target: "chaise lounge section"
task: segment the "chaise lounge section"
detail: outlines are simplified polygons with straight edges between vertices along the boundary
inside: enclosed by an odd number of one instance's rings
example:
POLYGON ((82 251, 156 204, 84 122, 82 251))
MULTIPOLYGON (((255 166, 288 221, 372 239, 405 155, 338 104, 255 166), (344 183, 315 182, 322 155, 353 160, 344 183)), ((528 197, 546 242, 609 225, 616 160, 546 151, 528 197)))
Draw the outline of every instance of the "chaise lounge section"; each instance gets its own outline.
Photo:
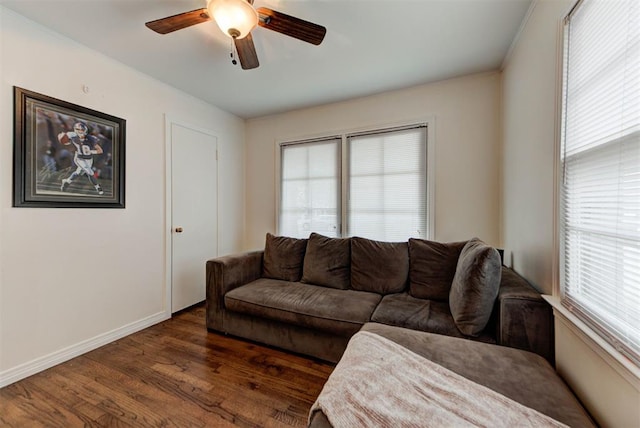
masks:
POLYGON ((548 362, 540 356, 527 351, 368 322, 355 336, 318 397, 309 414, 309 428, 323 428, 346 426, 481 426, 504 427, 522 426, 549 427, 555 426, 594 427, 593 421, 574 395, 548 362), (366 334, 379 338, 372 344, 355 342, 366 334), (381 341, 386 340, 396 345, 390 354, 381 341), (418 368, 412 371, 410 362, 416 362, 418 368), (455 383, 443 382, 454 376, 455 383))

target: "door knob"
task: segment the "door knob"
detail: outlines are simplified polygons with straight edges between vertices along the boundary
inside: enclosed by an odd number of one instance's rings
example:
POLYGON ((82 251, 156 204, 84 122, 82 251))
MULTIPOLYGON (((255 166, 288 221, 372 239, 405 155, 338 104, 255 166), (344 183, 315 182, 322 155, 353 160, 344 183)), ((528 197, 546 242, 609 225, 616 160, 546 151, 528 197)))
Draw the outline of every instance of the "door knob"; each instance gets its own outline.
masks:
POLYGON ((181 233, 183 232, 183 228, 181 227, 176 227, 175 230, 176 233, 181 233))

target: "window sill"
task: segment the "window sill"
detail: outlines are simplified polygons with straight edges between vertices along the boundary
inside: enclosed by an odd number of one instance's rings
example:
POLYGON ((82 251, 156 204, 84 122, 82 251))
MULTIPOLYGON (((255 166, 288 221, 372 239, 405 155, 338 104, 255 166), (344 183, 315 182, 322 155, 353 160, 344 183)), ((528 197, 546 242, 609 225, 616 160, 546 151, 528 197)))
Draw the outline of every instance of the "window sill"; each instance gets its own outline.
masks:
POLYGON ((575 334, 593 351, 625 379, 640 391, 640 368, 598 335, 588 326, 562 305, 559 297, 547 295, 543 295, 543 298, 552 306, 554 315, 557 321, 563 324, 575 334))

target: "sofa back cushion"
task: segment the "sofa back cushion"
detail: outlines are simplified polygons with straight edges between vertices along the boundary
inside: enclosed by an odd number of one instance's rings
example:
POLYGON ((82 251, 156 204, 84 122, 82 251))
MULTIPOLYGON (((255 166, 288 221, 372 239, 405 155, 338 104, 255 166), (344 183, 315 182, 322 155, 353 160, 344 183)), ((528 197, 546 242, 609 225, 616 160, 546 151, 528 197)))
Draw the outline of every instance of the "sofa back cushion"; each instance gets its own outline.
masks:
POLYGON ((501 279, 501 261, 498 250, 473 237, 462 249, 457 265, 450 293, 449 302, 451 313, 458 328, 463 334, 470 336, 478 336, 485 328, 493 310, 495 300, 497 296, 501 279))
POLYGON ((262 276, 266 278, 277 279, 288 281, 299 281, 302 275, 304 258, 307 244, 307 239, 300 239, 289 237, 277 236, 267 233, 264 253, 263 268, 262 276))
POLYGON ((380 294, 399 293, 405 289, 408 277, 409 263, 408 244, 404 242, 381 242, 358 237, 351 237, 351 287, 355 290, 374 292, 380 294))
POLYGON ((351 247, 349 238, 331 238, 315 233, 311 233, 307 243, 303 266, 302 282, 334 288, 339 289, 350 289, 350 251, 351 247))
POLYGON ((409 293, 416 298, 444 301, 448 300, 452 282, 455 274, 459 256, 466 242, 443 243, 420 239, 410 238, 408 243, 410 268, 409 273, 409 293))

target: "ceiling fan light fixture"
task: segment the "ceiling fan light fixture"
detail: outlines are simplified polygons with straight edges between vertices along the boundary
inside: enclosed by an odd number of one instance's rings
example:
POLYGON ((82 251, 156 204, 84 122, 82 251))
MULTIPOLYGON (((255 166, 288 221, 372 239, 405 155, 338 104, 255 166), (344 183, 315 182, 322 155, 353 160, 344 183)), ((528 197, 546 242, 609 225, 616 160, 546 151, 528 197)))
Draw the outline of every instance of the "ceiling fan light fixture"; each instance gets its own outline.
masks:
POLYGON ((251 4, 244 0, 210 0, 207 7, 210 15, 215 21, 222 31, 228 36, 235 39, 241 39, 247 36, 253 28, 257 27, 258 21, 258 14, 251 4))

